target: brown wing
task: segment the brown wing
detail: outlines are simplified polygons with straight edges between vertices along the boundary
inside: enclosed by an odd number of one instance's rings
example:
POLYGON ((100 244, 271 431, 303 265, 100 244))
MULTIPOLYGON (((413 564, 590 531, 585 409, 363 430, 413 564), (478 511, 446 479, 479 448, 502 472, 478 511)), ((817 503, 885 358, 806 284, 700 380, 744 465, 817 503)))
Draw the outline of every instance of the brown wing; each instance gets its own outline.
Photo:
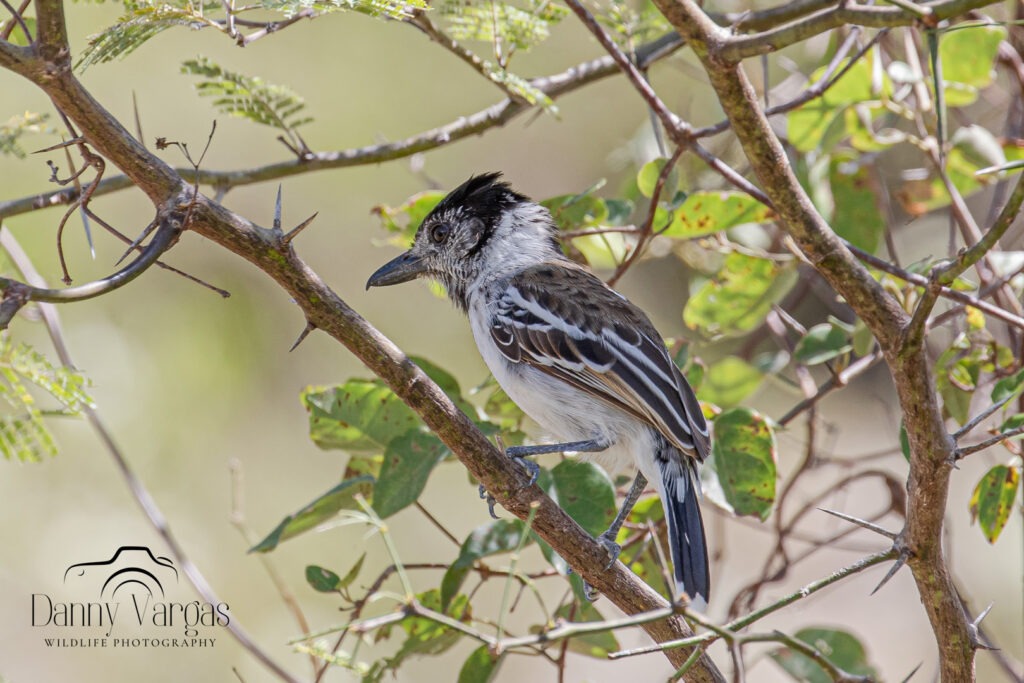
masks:
POLYGON ((702 461, 711 450, 708 428, 695 395, 675 365, 651 323, 641 311, 593 275, 572 263, 542 264, 523 271, 509 282, 491 322, 491 335, 499 350, 511 361, 531 365, 651 424, 676 447, 702 461))

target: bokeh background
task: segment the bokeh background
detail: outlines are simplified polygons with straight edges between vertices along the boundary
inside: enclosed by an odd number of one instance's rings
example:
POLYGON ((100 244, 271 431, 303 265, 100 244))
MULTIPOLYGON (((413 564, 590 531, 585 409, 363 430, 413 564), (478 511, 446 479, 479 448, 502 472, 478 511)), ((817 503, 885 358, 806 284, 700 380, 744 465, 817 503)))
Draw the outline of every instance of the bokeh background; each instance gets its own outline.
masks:
MULTIPOLYGON (((339 480, 346 455, 318 450, 308 439, 300 389, 369 374, 344 348, 317 332, 292 353, 287 351, 305 323, 289 298, 253 267, 196 235, 186 235, 165 260, 232 292, 229 300, 156 268, 131 285, 104 298, 60 309, 72 357, 89 379, 100 412, 187 551, 239 621, 272 657, 302 679, 311 680, 309 661, 286 643, 301 633, 247 541, 231 522, 233 461, 242 471, 245 523, 259 536, 339 480)), ((131 128, 134 96, 147 142, 163 136, 201 150, 214 117, 219 125, 204 167, 237 170, 288 158, 272 130, 218 115, 178 71, 183 60, 206 54, 228 68, 289 85, 304 96, 315 122, 301 130, 313 150, 341 149, 402 138, 485 107, 502 97, 496 89, 409 26, 342 13, 297 25, 241 50, 219 33, 178 29, 160 35, 122 62, 91 67, 82 78, 95 97, 131 128)), ((578 192, 604 177, 616 189, 653 153, 646 109, 624 80, 613 77, 558 100, 561 116, 523 116, 502 129, 429 153, 416 173, 406 160, 295 177, 283 181, 285 225, 319 211, 320 219, 297 240, 297 250, 340 295, 409 353, 424 356, 453 372, 467 389, 487 378, 464 318, 421 284, 364 293, 368 273, 395 253, 369 210, 378 203, 395 204, 426 187, 426 177, 449 189, 473 172, 502 169, 519 190, 539 198, 578 192)), ((222 628, 215 647, 193 651, 51 649, 29 623, 30 594, 58 590, 67 564, 105 558, 120 545, 146 545, 167 554, 106 453, 84 420, 54 421, 61 455, 38 464, 0 462, 0 674, 4 681, 273 680, 222 628)), ((843 627, 861 637, 884 680, 899 681, 921 663, 915 682, 935 679, 935 646, 909 572, 903 571, 874 597, 868 595, 886 570, 877 567, 762 622, 762 628, 843 627)), ((994 449, 968 459, 952 478, 947 542, 951 565, 974 612, 995 603, 985 623, 1001 647, 1018 660, 1022 657, 1022 516, 1015 514, 995 547, 970 526, 967 505, 974 482, 1005 455, 994 449)), ((307 563, 345 572, 364 551, 368 554, 359 583, 368 584, 389 561, 380 541, 349 525, 287 541, 268 558, 294 592, 314 630, 343 622, 338 600, 314 592, 302 578, 307 563)), ((823 450, 850 460, 895 447, 899 412, 883 368, 822 402, 823 450)), ((728 519, 708 506, 705 518, 717 557, 710 617, 721 618, 733 593, 763 561, 772 538, 755 524, 728 519)), ((646 309, 665 335, 686 335, 680 315, 686 294, 686 275, 673 257, 641 262, 621 283, 621 290, 646 309)), ((473 484, 456 461, 435 470, 421 502, 460 539, 489 518, 473 484)), ((678 56, 652 71, 655 84, 671 106, 698 123, 717 119, 713 99, 688 56, 678 56)), ((514 69, 526 76, 553 73, 601 52, 580 28, 567 19, 547 45, 515 59, 514 69)), ((881 539, 859 534, 835 549, 822 552, 764 592, 763 601, 774 599, 882 547, 881 539)), ((662 680, 672 672, 663 656, 649 655, 609 663, 572 655, 566 681, 662 680)), ((393 533, 405 562, 449 562, 457 551, 411 507, 394 518, 393 533)), ((60 279, 54 235, 62 210, 49 210, 5 221, 52 284, 60 279)), ((77 283, 107 274, 123 248, 94 227, 98 254, 91 260, 77 216, 71 219, 64 242, 77 283)), ((9 199, 47 190, 51 155, 0 159, 0 198, 9 199)), ((151 207, 139 191, 125 191, 94 200, 93 209, 124 233, 135 234, 150 221, 151 207)), ((397 673, 399 681, 450 681, 475 644, 464 642, 442 658, 420 658, 397 673)), ((235 189, 225 197, 226 206, 266 226, 272 219, 276 182, 235 189)), ((67 4, 68 20, 76 51, 92 33, 117 20, 116 5, 67 4)), ((5 71, 0 74, 0 116, 50 109, 44 96, 5 71)), ((898 231, 899 242, 909 255, 940 249, 946 231, 921 220, 898 231)), ((776 418, 800 398, 790 387, 769 380, 748 404, 776 418)), ((502 667, 499 681, 554 680, 554 669, 536 658, 514 657, 502 667)), ((866 515, 883 502, 883 492, 866 485, 843 492, 828 507, 866 515)), ((780 470, 789 471, 802 449, 802 426, 780 434, 780 470)), ((53 356, 41 325, 19 317, 10 333, 53 356)), ((789 680, 767 657, 754 657, 747 674, 750 681, 789 680)), ((825 45, 819 41, 787 55, 800 65, 816 65, 825 45)), ((497 614, 500 587, 481 592, 476 614, 497 614)), ((980 681, 1004 680, 984 652, 978 660, 980 681)), ((361 659, 391 652, 398 643, 363 646, 361 659)), ((439 572, 413 574, 419 589, 438 585, 439 572)), ((905 462, 896 454, 875 464, 903 475, 905 462)), ((565 585, 549 578, 542 589, 556 601, 565 585)), ((645 643, 642 633, 622 632, 623 647, 645 643)), ((356 681, 354 674, 335 668, 324 680, 356 681)), ((182 602, 196 598, 184 581, 176 590, 182 602)), ((535 549, 526 558, 528 568, 545 566, 535 549)), ((171 164, 185 164, 174 149, 161 153, 171 164)), ((30 149, 57 142, 48 137, 26 141, 30 149)), ((821 529, 838 528, 838 521, 821 514, 821 529)), ((718 646, 711 653, 725 665, 728 656, 718 646)), ((616 611, 604 600, 597 605, 610 617, 616 611)))

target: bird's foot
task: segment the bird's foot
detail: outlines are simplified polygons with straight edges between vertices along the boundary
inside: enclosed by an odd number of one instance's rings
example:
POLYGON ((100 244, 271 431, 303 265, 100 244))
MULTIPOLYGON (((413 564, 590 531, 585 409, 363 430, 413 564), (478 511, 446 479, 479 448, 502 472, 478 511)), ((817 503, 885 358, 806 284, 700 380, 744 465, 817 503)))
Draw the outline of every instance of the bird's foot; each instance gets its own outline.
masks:
MULTIPOLYGON (((610 535, 609 530, 603 533, 596 539, 605 549, 608 555, 609 559, 604 568, 607 572, 612 567, 618 558, 621 552, 621 546, 614 541, 614 536, 610 535)), ((600 596, 599 592, 585 580, 584 585, 584 590, 587 600, 593 602, 600 596)))
POLYGON ((498 519, 498 518, 494 511, 496 500, 490 493, 488 493, 484 485, 480 483, 479 488, 479 497, 487 502, 489 515, 494 519, 498 519))
POLYGON ((535 462, 528 459, 524 456, 515 454, 512 448, 510 448, 505 451, 507 456, 514 459, 520 463, 526 470, 530 477, 529 481, 523 488, 531 486, 537 481, 541 467, 535 462))

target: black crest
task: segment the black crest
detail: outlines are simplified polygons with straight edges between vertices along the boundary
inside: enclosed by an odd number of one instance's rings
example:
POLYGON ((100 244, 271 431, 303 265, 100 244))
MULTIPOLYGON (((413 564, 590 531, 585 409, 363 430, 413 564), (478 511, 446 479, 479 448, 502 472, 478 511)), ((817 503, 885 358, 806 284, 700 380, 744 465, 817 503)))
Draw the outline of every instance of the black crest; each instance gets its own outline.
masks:
POLYGON ((449 193, 435 208, 431 213, 431 217, 451 215, 461 213, 479 218, 489 227, 493 227, 500 219, 503 212, 522 202, 529 201, 527 197, 513 190, 508 183, 501 181, 501 172, 491 172, 472 176, 461 185, 449 193))

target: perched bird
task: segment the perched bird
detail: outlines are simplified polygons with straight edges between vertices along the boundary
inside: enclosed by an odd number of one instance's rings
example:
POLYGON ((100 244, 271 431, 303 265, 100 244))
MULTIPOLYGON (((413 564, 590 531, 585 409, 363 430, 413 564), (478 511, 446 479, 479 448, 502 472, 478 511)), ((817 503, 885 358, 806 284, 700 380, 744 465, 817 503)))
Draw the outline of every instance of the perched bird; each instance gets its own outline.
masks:
MULTIPOLYGON (((557 240, 557 229, 548 210, 510 188, 496 172, 474 176, 446 196, 422 222, 411 249, 378 269, 370 278, 366 287, 395 285, 422 276, 441 281, 455 305, 467 312, 478 349, 495 379, 513 401, 560 443, 512 447, 506 453, 517 458, 551 452, 601 452, 633 456, 639 471, 622 509, 609 529, 599 537, 614 564, 621 548, 614 542, 620 527, 650 479, 664 504, 676 586, 698 604, 706 604, 710 586, 706 543, 699 505, 698 466, 710 453, 710 435, 697 398, 669 355, 661 337, 645 314, 597 277, 565 256, 557 240)), ((539 467, 533 462, 522 461, 535 479, 539 467)))

